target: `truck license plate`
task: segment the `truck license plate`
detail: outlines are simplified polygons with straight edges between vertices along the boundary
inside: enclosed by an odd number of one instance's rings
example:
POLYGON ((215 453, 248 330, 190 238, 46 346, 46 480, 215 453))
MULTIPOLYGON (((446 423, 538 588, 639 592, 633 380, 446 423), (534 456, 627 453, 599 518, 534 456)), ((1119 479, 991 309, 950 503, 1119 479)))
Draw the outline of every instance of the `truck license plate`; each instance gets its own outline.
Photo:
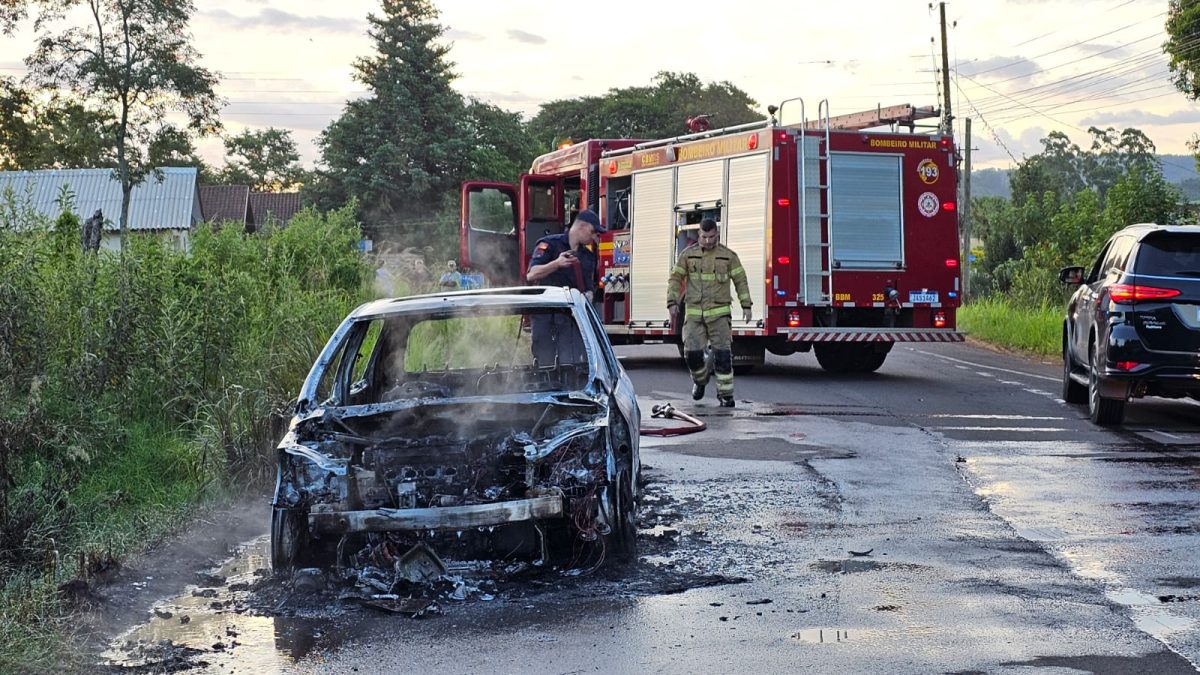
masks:
POLYGON ((909 303, 938 303, 938 292, 920 292, 910 291, 909 296, 909 303))

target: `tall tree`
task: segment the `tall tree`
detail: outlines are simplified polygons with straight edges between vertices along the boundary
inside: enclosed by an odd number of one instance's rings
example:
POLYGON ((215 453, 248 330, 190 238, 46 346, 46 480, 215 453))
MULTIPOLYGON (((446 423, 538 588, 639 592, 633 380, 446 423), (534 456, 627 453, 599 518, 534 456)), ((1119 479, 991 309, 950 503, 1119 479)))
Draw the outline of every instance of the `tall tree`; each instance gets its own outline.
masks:
POLYGON ((288 130, 271 127, 261 130, 245 130, 238 135, 224 139, 227 160, 219 179, 223 184, 248 185, 255 191, 281 192, 296 187, 303 182, 304 171, 299 162, 299 155, 296 144, 288 130))
POLYGON ((172 110, 184 114, 187 130, 201 134, 215 132, 219 126, 218 113, 221 104, 213 91, 218 79, 213 72, 196 64, 200 54, 191 46, 188 25, 195 8, 191 0, 41 0, 42 11, 37 22, 40 32, 35 52, 27 58, 28 80, 44 87, 72 91, 81 99, 114 116, 113 142, 117 175, 122 191, 120 222, 122 250, 127 246, 129 203, 132 188, 143 180, 149 169, 145 149, 172 110), (70 11, 80 7, 85 9, 90 22, 53 32, 49 27, 62 21, 70 11))
POLYGON ((469 164, 470 148, 462 131, 464 100, 450 85, 456 77, 447 58, 449 47, 442 39, 445 28, 437 23, 438 13, 429 0, 382 0, 382 15, 368 15, 369 33, 377 53, 354 62, 355 77, 370 91, 366 97, 347 103, 342 116, 330 124, 319 137, 322 161, 316 196, 323 207, 356 198, 368 226, 384 226, 401 235, 416 231, 419 221, 427 221, 441 206, 445 197, 456 189, 469 164))
POLYGON ((650 85, 611 89, 603 95, 553 101, 542 106, 538 114, 529 122, 529 129, 543 152, 560 139, 569 138, 576 141, 592 138, 663 138, 688 133, 685 124, 688 117, 706 114, 714 126, 730 126, 765 119, 765 114, 755 110, 756 102, 730 82, 704 83, 694 74, 665 72, 656 75, 650 85))

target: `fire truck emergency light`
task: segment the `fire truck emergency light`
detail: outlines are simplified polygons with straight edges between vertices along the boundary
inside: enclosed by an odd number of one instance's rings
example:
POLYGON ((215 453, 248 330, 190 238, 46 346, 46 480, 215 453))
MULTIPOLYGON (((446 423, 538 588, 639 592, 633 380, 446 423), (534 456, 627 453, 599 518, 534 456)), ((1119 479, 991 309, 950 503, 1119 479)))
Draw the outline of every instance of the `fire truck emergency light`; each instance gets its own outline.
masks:
POLYGON ((789 265, 791 261, 789 256, 779 256, 777 259, 777 263, 780 265, 789 265))
POLYGON ((958 259, 955 258, 951 259, 946 259, 945 262, 946 267, 950 268, 954 268, 958 266, 958 259))
POLYGON ((934 313, 933 322, 935 328, 946 328, 946 320, 945 313, 941 311, 934 313))
POLYGON ((947 201, 942 204, 942 209, 948 212, 952 212, 956 210, 956 203, 952 201, 947 201))
POLYGON ((790 206, 790 199, 786 198, 781 198, 777 200, 777 205, 781 207, 786 207, 790 206))

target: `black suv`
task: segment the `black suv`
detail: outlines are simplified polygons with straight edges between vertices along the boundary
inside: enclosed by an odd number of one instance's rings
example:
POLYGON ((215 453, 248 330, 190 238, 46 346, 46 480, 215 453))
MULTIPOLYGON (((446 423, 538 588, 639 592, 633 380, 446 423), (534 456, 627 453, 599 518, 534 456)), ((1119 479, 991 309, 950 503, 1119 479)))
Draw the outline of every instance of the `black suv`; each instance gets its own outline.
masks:
POLYGON ((1101 425, 1121 424, 1127 399, 1149 396, 1200 398, 1200 227, 1142 224, 1129 226, 1111 236, 1089 271, 1080 266, 1061 269, 1060 281, 1080 285, 1069 301, 1063 328, 1063 399, 1070 403, 1088 403, 1090 420, 1101 425))

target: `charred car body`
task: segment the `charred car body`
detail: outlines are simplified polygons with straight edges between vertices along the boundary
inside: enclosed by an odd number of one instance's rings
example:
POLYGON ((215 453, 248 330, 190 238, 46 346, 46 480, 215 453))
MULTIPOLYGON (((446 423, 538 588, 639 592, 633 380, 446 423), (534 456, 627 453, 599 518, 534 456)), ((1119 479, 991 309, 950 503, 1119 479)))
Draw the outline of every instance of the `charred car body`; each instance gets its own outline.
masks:
POLYGON ((524 287, 380 300, 356 308, 335 331, 307 377, 288 430, 277 450, 278 476, 273 504, 272 562, 277 571, 308 564, 351 563, 354 550, 391 557, 424 545, 443 555, 494 558, 571 556, 578 565, 632 557, 636 532, 635 511, 639 495, 638 410, 632 383, 616 358, 593 309, 577 291, 544 287, 524 287))

